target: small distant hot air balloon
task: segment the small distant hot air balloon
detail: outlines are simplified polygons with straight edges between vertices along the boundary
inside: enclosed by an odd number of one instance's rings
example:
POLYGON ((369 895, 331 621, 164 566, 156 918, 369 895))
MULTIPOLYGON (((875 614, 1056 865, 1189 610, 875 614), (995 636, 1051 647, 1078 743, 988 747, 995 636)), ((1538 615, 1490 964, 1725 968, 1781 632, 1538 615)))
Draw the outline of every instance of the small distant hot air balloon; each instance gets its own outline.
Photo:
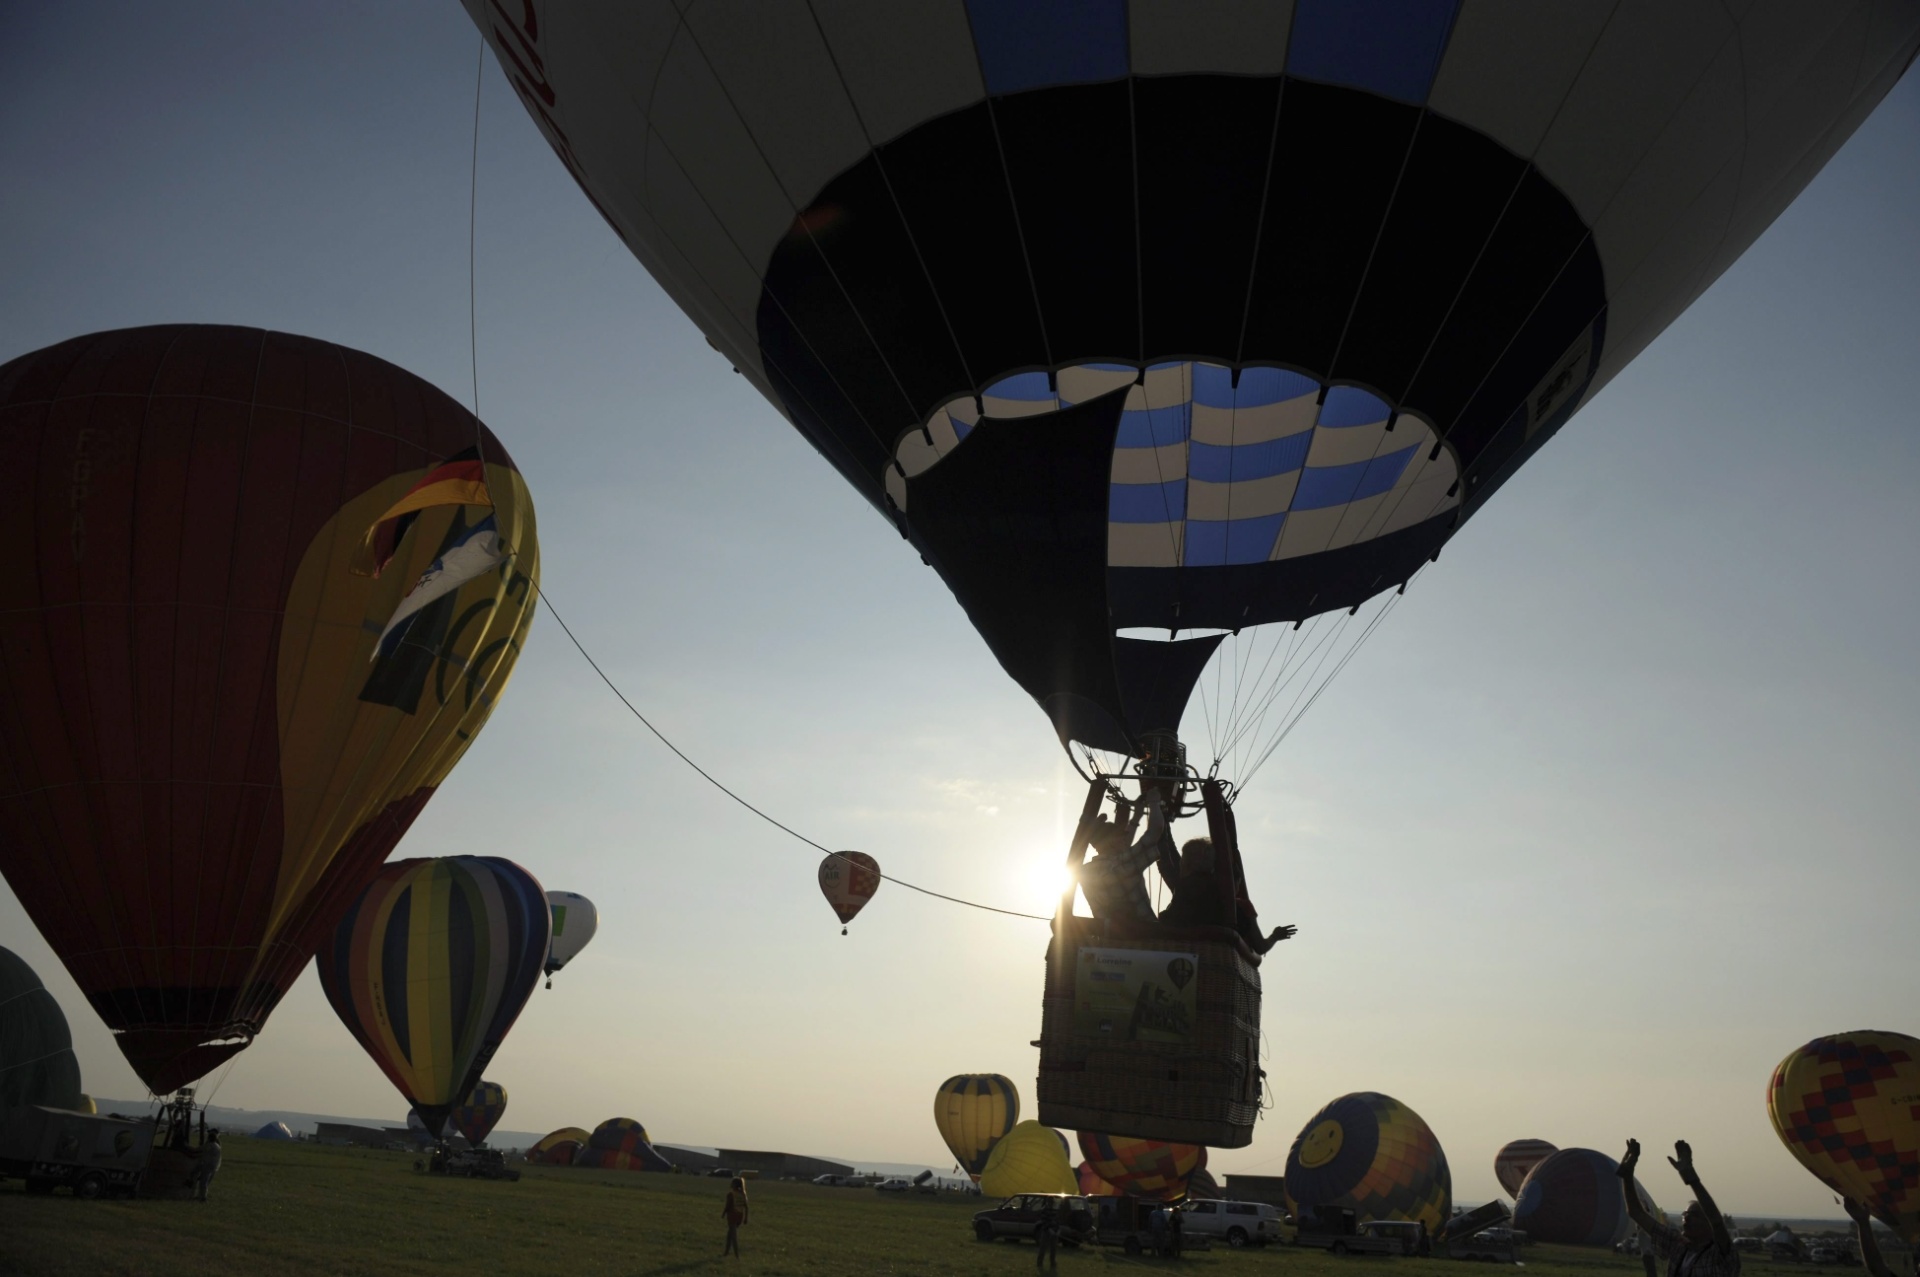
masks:
POLYGON ((72 1048, 68 1024, 58 1003, 30 966, 10 950, 0 947, 0 1125, 12 1107, 38 1105, 67 1109, 79 1108, 81 1076, 72 1048))
POLYGON ((1434 1237, 1451 1215, 1451 1178, 1446 1158, 1434 1134, 1417 1114, 1392 1097, 1366 1091, 1337 1098, 1308 1121, 1294 1141, 1286 1160, 1286 1193, 1302 1210, 1322 1206, 1351 1207, 1361 1219, 1421 1221, 1434 1237))
POLYGON ((1089 1167, 1119 1192, 1156 1200, 1177 1201, 1186 1196, 1188 1177, 1206 1165, 1205 1147, 1083 1131, 1078 1133, 1079 1145, 1089 1167))
POLYGON ((1002 1198, 1023 1193, 1078 1193, 1078 1179, 1068 1159, 1066 1142, 1059 1132, 1036 1121, 1029 1120, 1016 1123, 1005 1137, 995 1143, 979 1178, 981 1191, 988 1196, 1002 1198))
POLYGON ((1008 1078, 997 1074, 959 1074, 942 1083, 935 1097, 934 1114, 937 1127, 959 1165, 978 1183, 993 1147, 1017 1124, 1020 1104, 1017 1088, 1008 1078))
MULTIPOLYGON (((1592 1149, 1570 1148, 1554 1152, 1531 1169, 1516 1196, 1512 1224, 1534 1240, 1557 1244, 1608 1248, 1625 1237, 1633 1225, 1626 1212, 1616 1160, 1592 1149)), ((1636 1182, 1635 1187, 1644 1203, 1652 1204, 1636 1182)))
POLYGON ((1911 1246, 1920 1246, 1920 1039, 1888 1031, 1853 1031, 1813 1040, 1787 1056, 1775 1069, 1768 1091, 1768 1113, 1778 1136, 1801 1164, 1836 1192, 1860 1202, 1911 1246))
POLYGON ((92 1115, 98 1113, 97 1103, 89 1094, 81 1093, 74 1107, 74 1111, 92 1115))
POLYGON ((0 702, 0 871, 150 1090, 171 1092, 243 1049, 484 726, 519 654, 533 611, 539 556, 528 489, 497 439, 432 384, 370 355, 307 338, 223 325, 170 325, 92 334, 22 356, 0 368, 0 417, 9 463, 0 470, 0 639, 8 656, 0 702))
POLYGON ((401 1093, 411 1101, 433 1137, 440 1137, 452 1108, 474 1087, 536 985, 548 945, 550 914, 541 884, 517 864, 493 856, 394 861, 384 867, 344 917, 318 961, 322 986, 337 1014, 401 1093))
POLYGON ((526 1159, 529 1163, 563 1166, 572 1165, 574 1154, 590 1140, 590 1132, 578 1127, 567 1127, 555 1130, 543 1137, 527 1150, 526 1159))
POLYGON ((455 1127, 475 1148, 481 1146, 504 1114, 507 1103, 507 1093, 499 1084, 483 1080, 475 1085, 462 1102, 455 1106, 450 1116, 455 1127))
POLYGON ((1521 1186, 1529 1172, 1543 1160, 1559 1150, 1545 1140, 1521 1139, 1507 1143, 1497 1152, 1494 1165, 1496 1179, 1503 1191, 1511 1197, 1517 1198, 1521 1186))
POLYGON ((666 1172, 673 1171, 673 1164, 654 1149, 643 1125, 631 1118, 614 1118, 600 1124, 590 1135, 586 1144, 575 1153, 571 1164, 578 1168, 666 1172))
POLYGON ((551 976, 569 963, 597 933, 597 908, 585 897, 574 892, 552 891, 547 894, 552 920, 550 944, 544 971, 547 977, 547 987, 551 989, 551 976))
POLYGON ((881 881, 880 869, 874 858, 862 852, 849 851, 831 853, 821 861, 818 873, 820 890, 843 924, 842 935, 848 934, 846 926, 860 911, 877 890, 881 881))
POLYGON ((291 1130, 284 1122, 275 1120, 264 1125, 254 1132, 253 1138, 265 1140, 280 1141, 289 1141, 294 1138, 291 1130))

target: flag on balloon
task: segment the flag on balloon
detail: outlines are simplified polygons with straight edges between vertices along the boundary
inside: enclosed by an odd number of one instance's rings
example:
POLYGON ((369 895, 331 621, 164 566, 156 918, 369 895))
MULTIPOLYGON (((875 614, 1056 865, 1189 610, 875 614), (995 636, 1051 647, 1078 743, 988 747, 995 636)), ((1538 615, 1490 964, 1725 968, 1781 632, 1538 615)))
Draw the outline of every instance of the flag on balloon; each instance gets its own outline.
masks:
POLYGON ((508 558, 508 550, 498 531, 494 515, 489 515, 456 538, 426 569, 404 597, 382 632, 369 659, 369 663, 376 663, 392 654, 404 640, 416 616, 431 603, 492 570, 508 558))
POLYGON ((356 575, 378 577, 394 556, 400 543, 422 510, 439 506, 474 505, 492 508, 494 503, 486 482, 484 464, 475 448, 469 448, 433 468, 380 516, 367 533, 350 567, 356 575))

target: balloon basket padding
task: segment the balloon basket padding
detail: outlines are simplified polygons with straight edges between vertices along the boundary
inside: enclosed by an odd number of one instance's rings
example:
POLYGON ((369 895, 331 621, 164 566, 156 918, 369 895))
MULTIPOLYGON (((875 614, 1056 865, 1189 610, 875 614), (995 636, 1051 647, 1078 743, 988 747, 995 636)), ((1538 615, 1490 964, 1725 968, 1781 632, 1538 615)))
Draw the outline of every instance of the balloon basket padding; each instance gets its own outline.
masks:
POLYGON ((1175 928, 1073 917, 1066 919, 1064 943, 1049 948, 1038 1079, 1038 1119, 1045 1125, 1224 1148, 1249 1146, 1261 1100, 1259 959, 1227 928, 1175 928), (1182 1044, 1116 1040, 1076 1032, 1073 994, 1079 950, 1084 947, 1192 954, 1196 966, 1196 1016, 1192 1041, 1182 1044), (1064 969, 1056 966, 1055 953, 1067 955, 1064 969))

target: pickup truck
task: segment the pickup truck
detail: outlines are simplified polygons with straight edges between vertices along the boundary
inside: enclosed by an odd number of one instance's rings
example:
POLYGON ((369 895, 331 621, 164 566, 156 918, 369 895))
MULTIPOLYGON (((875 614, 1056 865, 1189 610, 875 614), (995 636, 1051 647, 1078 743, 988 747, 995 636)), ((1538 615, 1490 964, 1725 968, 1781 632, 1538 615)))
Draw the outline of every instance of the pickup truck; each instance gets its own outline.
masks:
POLYGON ((155 1131, 154 1124, 38 1106, 12 1108, 0 1133, 0 1174, 21 1177, 28 1193, 51 1193, 57 1187, 68 1186, 76 1197, 92 1199, 120 1194, 134 1196, 149 1162, 155 1131))
POLYGON ((1262 1245, 1283 1240, 1279 1209, 1269 1204, 1194 1198, 1180 1208, 1183 1213, 1182 1228, 1185 1238, 1205 1237, 1223 1239, 1229 1247, 1238 1248, 1250 1245, 1262 1245))

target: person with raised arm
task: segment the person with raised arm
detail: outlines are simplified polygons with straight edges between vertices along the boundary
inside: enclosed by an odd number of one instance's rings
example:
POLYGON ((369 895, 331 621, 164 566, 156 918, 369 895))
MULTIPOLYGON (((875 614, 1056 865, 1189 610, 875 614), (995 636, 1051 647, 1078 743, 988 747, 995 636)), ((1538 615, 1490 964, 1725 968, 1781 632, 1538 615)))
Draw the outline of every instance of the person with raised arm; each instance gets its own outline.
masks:
MULTIPOLYGON (((1847 1197, 1842 1200, 1843 1207, 1856 1226, 1856 1241, 1860 1259, 1870 1277, 1893 1277, 1880 1251, 1874 1233, 1871 1214, 1867 1206, 1853 1198, 1847 1197)), ((1920 1270, 1920 1255, 1916 1255, 1916 1267, 1920 1270)))
POLYGON ((1618 1169, 1627 1215, 1651 1240, 1655 1254, 1668 1262, 1668 1277, 1739 1277, 1740 1257, 1723 1216, 1695 1170, 1689 1145, 1684 1140, 1675 1143, 1675 1156, 1668 1159, 1684 1183, 1694 1192, 1695 1198, 1683 1212, 1678 1230, 1654 1217, 1642 1202, 1633 1180, 1640 1154, 1638 1140, 1630 1139, 1618 1169))

